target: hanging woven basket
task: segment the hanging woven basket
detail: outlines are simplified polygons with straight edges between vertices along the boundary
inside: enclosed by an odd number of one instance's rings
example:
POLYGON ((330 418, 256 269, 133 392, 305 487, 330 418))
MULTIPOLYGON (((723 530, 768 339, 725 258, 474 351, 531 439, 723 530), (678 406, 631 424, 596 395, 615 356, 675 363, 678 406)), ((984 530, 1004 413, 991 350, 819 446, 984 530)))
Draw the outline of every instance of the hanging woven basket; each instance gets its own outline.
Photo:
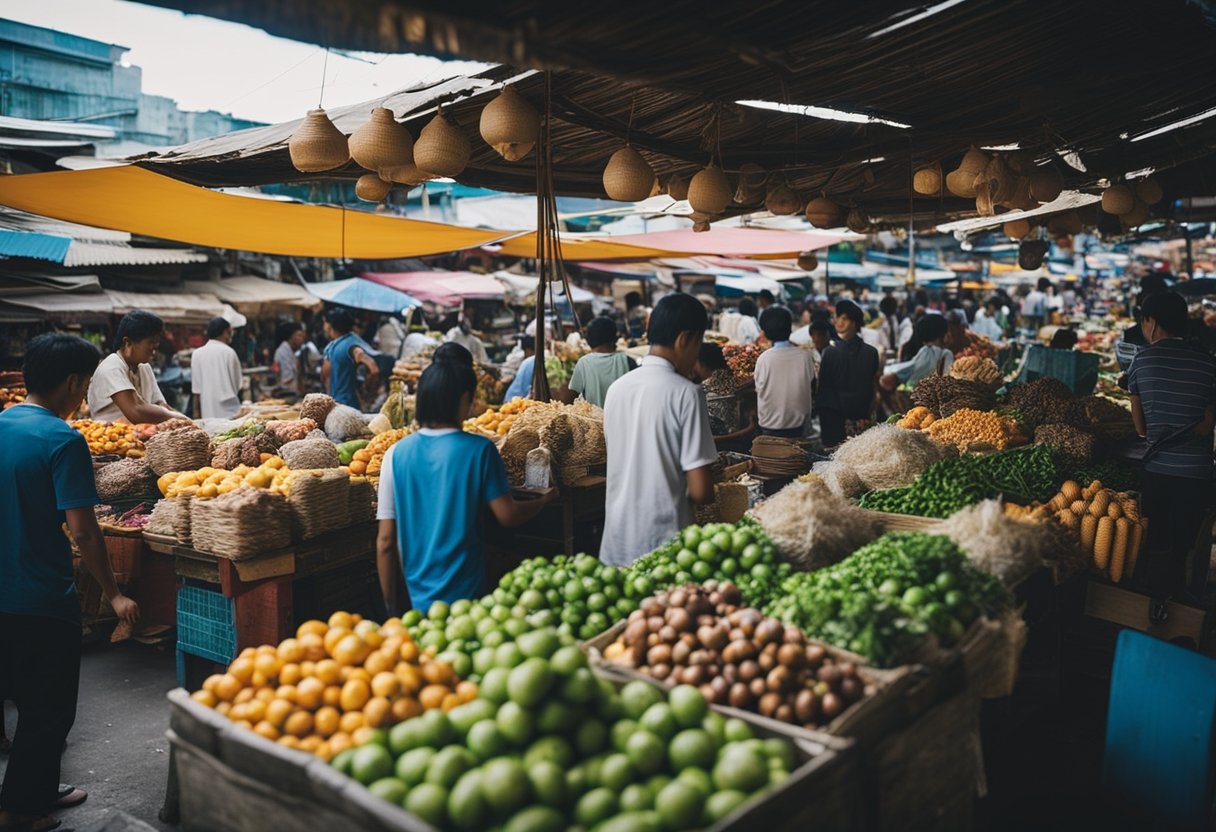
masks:
POLYGON ((803 252, 797 259, 797 267, 807 272, 812 272, 816 270, 819 264, 817 256, 814 252, 803 252))
POLYGON ((975 187, 976 179, 984 173, 991 159, 988 155, 973 145, 966 153, 960 162, 958 168, 947 175, 946 180, 947 189, 956 196, 967 198, 973 198, 977 196, 975 187))
POLYGON ((1006 203, 1007 207, 1016 210, 1029 210, 1038 207, 1038 202, 1030 195, 1030 178, 1026 176, 1018 176, 1013 195, 1006 203))
POLYGON ((376 174, 365 174, 357 180, 355 188, 356 194, 359 199, 370 202, 380 202, 387 196, 393 184, 382 179, 376 174))
POLYGON ((765 199, 765 208, 774 215, 786 216, 798 213, 803 204, 795 191, 783 183, 770 188, 765 199))
POLYGON ((414 162, 419 169, 435 176, 456 177, 464 170, 470 157, 471 149, 468 141, 461 130, 442 110, 423 128, 414 146, 414 162))
POLYGON ((508 161, 517 161, 525 157, 532 149, 539 138, 541 119, 536 109, 512 87, 508 86, 491 102, 483 108, 479 123, 479 130, 483 140, 501 156, 508 161))
POLYGON ((409 163, 380 170, 380 177, 391 182, 414 187, 431 178, 427 173, 419 169, 416 164, 409 163))
POLYGON ((666 192, 672 199, 679 201, 683 201, 688 199, 689 187, 690 180, 688 176, 681 174, 673 174, 667 179, 666 192))
POLYGON ((840 224, 842 217, 842 211, 839 205, 825 197, 819 197, 809 201, 805 210, 806 217, 811 224, 818 228, 829 228, 836 227, 840 224))
POLYGON ((943 182, 941 164, 936 162, 932 164, 920 167, 914 172, 912 183, 913 189, 916 193, 927 196, 936 196, 940 195, 943 182))
POLYGON ((1069 210, 1051 216, 1048 222, 1048 229, 1052 234, 1063 235, 1072 235, 1080 233, 1084 227, 1080 214, 1075 210, 1069 210))
POLYGON ((414 141, 409 131, 395 120, 391 111, 387 108, 377 107, 372 110, 370 119, 353 132, 347 141, 350 157, 359 165, 369 170, 376 171, 413 162, 414 141))
POLYGON ((604 190, 610 199, 623 202, 638 202, 646 199, 650 196, 655 180, 654 171, 642 155, 627 144, 613 154, 604 170, 603 177, 604 190))
POLYGON ((1147 204, 1139 198, 1134 198, 1132 209, 1119 217, 1126 228, 1133 228, 1147 221, 1149 214, 1149 208, 1147 204))
POLYGON ((1101 201, 1102 208, 1106 213, 1119 216, 1126 214, 1135 207, 1135 197, 1129 187, 1123 184, 1115 184, 1105 189, 1102 194, 1101 201))
POLYGON ((846 219, 846 226, 849 230, 860 234, 869 232, 873 226, 870 217, 859 207, 854 207, 848 213, 846 219))
POLYGON ((1029 234, 1032 229, 1030 221, 1025 219, 1007 221, 1003 226, 1003 230, 1006 235, 1012 239, 1021 239, 1029 234))
MULTIPOLYGON (((983 175, 989 184, 993 203, 998 205, 1005 204, 1013 197, 1017 183, 1017 178, 1001 156, 994 155, 986 167, 983 175)), ((977 184, 977 194, 979 189, 977 184)))
POLYGON ((1136 184, 1135 191, 1136 197, 1147 205, 1153 205, 1160 201, 1164 195, 1163 189, 1156 179, 1150 176, 1141 180, 1136 184))
POLYGON ((344 166, 350 159, 346 136, 335 127, 323 108, 310 110, 300 125, 292 134, 288 142, 289 155, 293 166, 301 172, 320 172, 332 170, 344 166))
POLYGON ((1012 171, 1023 176, 1028 176, 1035 171, 1035 160, 1034 155, 1030 151, 1018 149, 1006 155, 1006 162, 1012 171))
POLYGON ((728 179, 720 168, 712 163, 692 177, 689 186, 688 200, 693 211, 714 215, 722 213, 731 202, 732 190, 728 179))
POLYGON ((1059 197, 1063 189, 1063 178, 1053 165, 1045 165, 1036 169, 1030 176, 1029 191, 1032 198, 1041 203, 1050 203, 1059 197))
POLYGON ((746 163, 740 167, 738 183, 734 197, 734 203, 742 205, 750 205, 758 203, 765 195, 765 186, 768 176, 767 172, 757 164, 746 163))

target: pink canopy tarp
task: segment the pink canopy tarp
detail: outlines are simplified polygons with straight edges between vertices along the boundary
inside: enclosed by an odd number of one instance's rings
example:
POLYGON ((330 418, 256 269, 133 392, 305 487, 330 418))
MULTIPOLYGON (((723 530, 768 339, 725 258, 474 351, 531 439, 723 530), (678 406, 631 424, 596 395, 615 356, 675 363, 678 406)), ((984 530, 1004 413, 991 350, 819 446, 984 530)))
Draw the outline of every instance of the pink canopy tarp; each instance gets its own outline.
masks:
POLYGON ((421 272, 382 273, 363 273, 361 277, 405 293, 422 302, 445 307, 459 307, 465 299, 501 298, 504 293, 503 286, 494 277, 470 272, 444 271, 425 271, 421 272))

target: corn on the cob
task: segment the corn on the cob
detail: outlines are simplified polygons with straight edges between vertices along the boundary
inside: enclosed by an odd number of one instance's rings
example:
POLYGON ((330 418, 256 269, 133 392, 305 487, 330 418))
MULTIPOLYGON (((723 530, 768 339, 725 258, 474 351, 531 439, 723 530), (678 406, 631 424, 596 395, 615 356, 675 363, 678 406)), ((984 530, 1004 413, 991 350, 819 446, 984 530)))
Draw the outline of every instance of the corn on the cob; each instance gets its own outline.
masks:
POLYGON ((1110 503, 1110 494, 1105 490, 1101 490, 1094 495, 1089 510, 1094 516, 1101 517, 1107 514, 1110 503))
POLYGON ((1134 523, 1131 532, 1131 538, 1129 544, 1129 553, 1126 571, 1129 576, 1134 575, 1138 557, 1148 523, 1147 519, 1143 519, 1134 523))
POLYGON ((1061 486, 1061 491, 1071 503, 1082 498, 1082 488, 1076 481, 1068 480, 1061 486))
POLYGON ((1074 515, 1079 516, 1085 513, 1087 505, 1082 499, 1075 499, 1070 506, 1070 510, 1074 515))
POLYGON ((1082 495, 1083 499, 1090 500, 1103 488, 1102 484, 1100 480, 1093 480, 1090 485, 1083 489, 1082 495))
POLYGON ((1105 571, 1109 564, 1114 534, 1115 521, 1108 516, 1099 516, 1094 541, 1094 562, 1099 570, 1105 571))
POLYGON ((1080 518, 1080 539, 1082 550, 1088 553, 1092 553, 1094 548, 1095 538, 1099 518, 1087 513, 1080 518))
POLYGON ((1115 520, 1115 534, 1111 557, 1111 578, 1116 584, 1122 580, 1127 554, 1131 524, 1127 518, 1120 517, 1115 520))
POLYGON ((1112 500, 1109 504, 1107 514, 1110 517, 1117 520, 1123 518, 1124 514, 1121 506, 1119 502, 1112 500))

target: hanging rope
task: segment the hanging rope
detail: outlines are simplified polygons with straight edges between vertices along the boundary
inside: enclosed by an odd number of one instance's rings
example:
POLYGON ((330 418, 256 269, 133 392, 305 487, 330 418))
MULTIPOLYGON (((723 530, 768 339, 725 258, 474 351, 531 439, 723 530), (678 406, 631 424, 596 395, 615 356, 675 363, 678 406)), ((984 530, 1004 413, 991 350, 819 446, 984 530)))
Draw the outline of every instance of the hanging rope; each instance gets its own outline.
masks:
POLYGON ((318 109, 323 109, 323 99, 327 77, 327 68, 329 52, 330 51, 327 47, 325 50, 323 62, 323 72, 318 105, 318 109))

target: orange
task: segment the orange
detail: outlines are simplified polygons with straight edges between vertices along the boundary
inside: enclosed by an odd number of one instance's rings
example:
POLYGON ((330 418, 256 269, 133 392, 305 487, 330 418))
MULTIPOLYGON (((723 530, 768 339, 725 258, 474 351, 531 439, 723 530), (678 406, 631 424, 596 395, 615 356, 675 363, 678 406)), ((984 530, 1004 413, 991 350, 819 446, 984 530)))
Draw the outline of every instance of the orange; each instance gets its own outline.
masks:
POLYGON ((275 690, 269 687, 264 687, 256 690, 254 698, 267 704, 275 698, 275 690))
POLYGON ((295 686, 291 684, 279 685, 275 692, 275 698, 284 700, 294 705, 297 700, 297 695, 295 686))
POLYGON ((404 693, 417 693, 422 686, 422 681, 421 676, 418 670, 414 665, 403 663, 396 666, 394 670, 395 674, 401 682, 401 688, 404 693))
POLYGON ((478 691, 478 687, 476 683, 467 680, 459 683, 456 687, 455 692, 463 704, 471 701, 477 697, 478 691))
POLYGON ((326 762, 330 762, 336 754, 332 749, 330 745, 327 741, 323 741, 318 744, 313 752, 316 756, 326 762))
POLYGON ((425 710, 429 710, 441 707, 444 699, 451 691, 442 685, 428 685, 421 690, 418 697, 420 703, 425 710))
POLYGON ((323 637, 316 634, 310 633, 301 637, 299 640, 300 645, 304 648, 304 653, 305 661, 315 662, 325 658, 327 654, 323 637))
POLYGON ((400 658, 405 662, 416 663, 419 657, 419 651, 417 645, 411 640, 408 639, 401 644, 399 651, 400 658))
POLYGON ((329 744, 334 755, 353 747, 353 742, 348 732, 338 732, 329 738, 329 744))
POLYGON ((303 623, 297 628, 296 635, 296 639, 301 639, 307 634, 313 634, 319 636, 323 636, 329 627, 323 622, 318 620, 310 620, 303 623))
POLYGON ((352 711, 343 714, 340 719, 339 724, 339 731, 347 733, 351 733, 366 725, 365 715, 360 711, 352 711))
POLYGON ((262 687, 268 685, 270 681, 265 675, 255 670, 248 685, 254 688, 262 687))
POLYGON ((214 692, 216 691, 216 686, 222 678, 222 674, 212 674, 203 682, 202 690, 214 692))
POLYGON ((231 707, 227 715, 229 719, 235 722, 246 720, 247 704, 234 704, 231 707))
POLYGON ((334 707, 339 707, 341 700, 341 686, 337 685, 332 685, 325 688, 322 699, 325 706, 334 707))
POLYGON ((389 698, 378 696, 369 700, 363 710, 365 724, 371 727, 376 728, 386 725, 391 716, 391 704, 389 698))
POLYGON ((252 658, 246 658, 242 657, 233 661, 227 671, 245 686, 251 682, 255 670, 255 666, 252 658))
POLYGON ((314 753, 324 740, 321 737, 313 735, 300 738, 299 746, 300 750, 310 753, 314 753))
POLYGON ((374 676, 386 671, 390 671, 397 663, 395 653, 389 653, 382 649, 377 649, 369 655, 364 663, 364 669, 374 676))
POLYGON ((219 702, 218 698, 214 692, 209 690, 198 690, 191 695, 193 699, 208 708, 214 708, 219 702))
POLYGON ((294 705, 289 701, 282 699, 275 699, 267 705, 265 719, 266 721, 277 729, 281 728, 294 709, 294 705))
POLYGON ((254 662, 256 672, 261 674, 268 679, 276 677, 280 671, 283 664, 275 653, 259 655, 254 662))
POLYGON ((293 749, 299 749, 300 741, 297 737, 290 735, 279 736, 277 742, 282 746, 293 749))
POLYGON ((353 629, 356 623, 354 618, 349 612, 342 611, 332 613, 328 620, 328 626, 331 630, 335 628, 353 629))
POLYGON ((393 617, 385 621, 380 627, 381 634, 388 638, 407 635, 407 629, 400 618, 393 617))
POLYGON ((332 659, 325 659, 316 663, 314 673, 315 677, 327 685, 335 684, 340 680, 341 674, 341 667, 337 662, 332 659))
POLYGON ((233 723, 240 728, 246 730, 253 730, 253 724, 246 720, 240 720, 233 723))
POLYGON ((371 690, 376 697, 393 698, 400 691, 401 685, 400 681, 396 675, 390 672, 382 672, 376 674, 373 678, 371 684, 371 690))
POLYGON ((372 621, 367 620, 358 622, 353 631, 362 638, 364 642, 374 649, 379 647, 383 644, 384 636, 379 631, 379 625, 372 621))
POLYGON ((394 722, 400 722, 413 717, 420 715, 423 711, 422 707, 418 700, 412 697, 406 696, 393 701, 391 707, 391 712, 394 722))
POLYGON ((317 711, 314 720, 314 725, 316 733, 326 739, 339 729, 340 715, 337 709, 333 707, 326 706, 317 711))
POLYGON ((299 664, 301 677, 310 677, 315 675, 316 662, 310 660, 306 660, 299 664))
POLYGON ((254 689, 246 687, 241 689, 240 691, 233 700, 234 703, 246 703, 253 700, 255 693, 254 689))
POLYGON ((298 705, 307 710, 315 710, 321 706, 325 685, 317 679, 310 677, 302 680, 296 688, 298 705))
POLYGON ((450 693, 443 697, 440 708, 445 712, 451 711, 454 708, 462 704, 459 696, 454 693, 450 693))
POLYGON ((370 684, 372 676, 364 667, 352 667, 350 668, 343 668, 342 678, 343 682, 354 680, 361 680, 370 684))
POLYGON ((217 713, 222 716, 228 716, 232 705, 228 702, 221 701, 214 707, 217 713))
POLYGON ((303 645, 295 638, 287 638, 278 647, 277 652, 278 659, 284 664, 297 663, 303 660, 305 651, 303 645))
POLYGON ((326 634, 323 639, 324 648, 327 655, 337 658, 334 654, 334 650, 338 643, 347 637, 353 635, 353 631, 346 628, 331 628, 326 634))
POLYGON ((259 645, 255 650, 255 656, 269 655, 273 656, 276 655, 276 647, 272 645, 259 645))
POLYGON ((302 677, 301 669, 301 665, 293 663, 284 664, 280 671, 278 680, 281 685, 294 685, 298 683, 302 677))
POLYGON ((279 731, 271 724, 264 720, 257 723, 254 727, 254 732, 266 739, 273 741, 278 739, 280 735, 279 731))
POLYGON ((256 655, 256 648, 252 647, 247 647, 239 652, 237 658, 246 658, 252 660, 256 655))
POLYGON ((371 727, 365 725, 352 732, 352 740, 355 746, 359 747, 366 744, 375 736, 375 730, 371 727))
MULTIPOLYGON (((387 635, 382 645, 378 648, 378 652, 382 652, 388 654, 395 662, 398 658, 401 645, 405 643, 405 637, 401 635, 387 635)), ((382 628, 381 632, 384 632, 382 628)))
POLYGON ((296 711, 289 715, 284 723, 283 728, 284 732, 293 736, 301 738, 305 737, 313 730, 314 724, 314 718, 312 714, 305 711, 296 711))
POLYGON ((454 685, 456 681, 456 676, 450 665, 443 662, 432 660, 421 666, 421 673, 423 678, 428 684, 441 685, 454 685))
POLYGON ((370 654, 373 647, 356 634, 348 632, 335 642, 327 641, 326 646, 334 660, 345 666, 353 666, 362 664, 370 654))
POLYGON ((360 711, 368 702, 371 696, 370 684, 361 679, 351 679, 342 687, 340 704, 344 711, 360 711))
POLYGON ((267 711, 267 703, 258 699, 254 699, 245 705, 245 718, 251 722, 256 723, 264 719, 267 711))

